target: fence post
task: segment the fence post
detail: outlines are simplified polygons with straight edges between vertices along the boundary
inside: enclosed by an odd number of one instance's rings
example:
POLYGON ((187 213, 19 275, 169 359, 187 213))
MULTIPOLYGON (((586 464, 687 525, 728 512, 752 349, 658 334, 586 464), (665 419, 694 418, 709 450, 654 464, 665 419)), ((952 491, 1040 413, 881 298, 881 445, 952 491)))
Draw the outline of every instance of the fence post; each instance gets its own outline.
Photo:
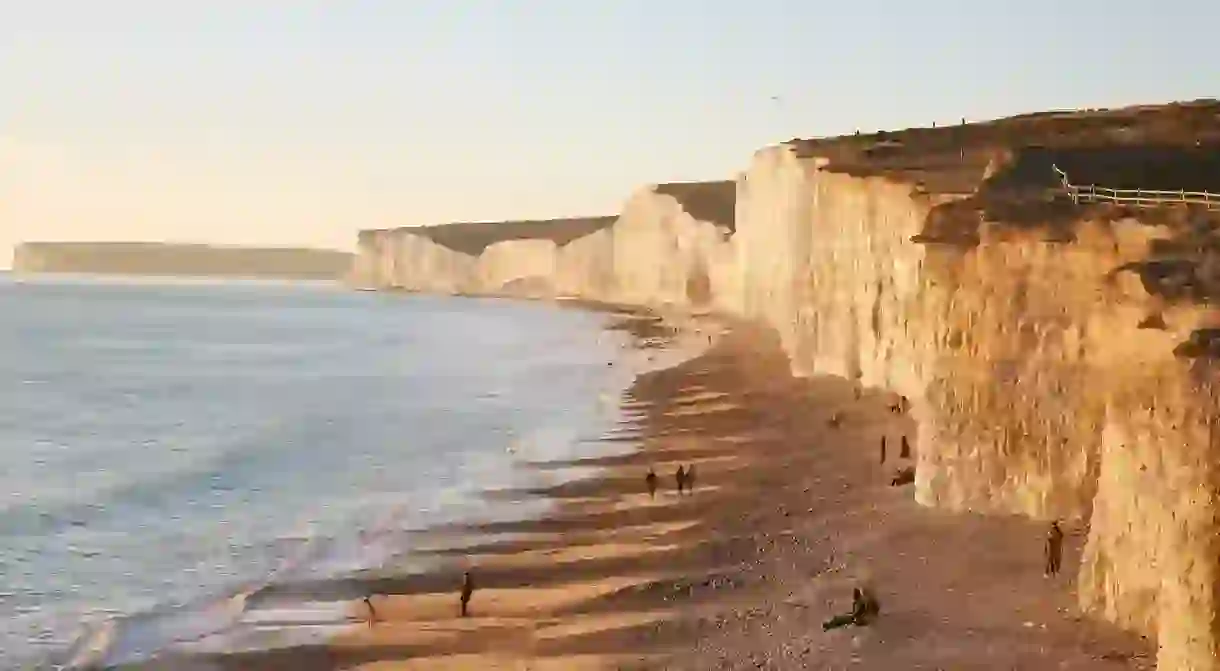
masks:
MULTIPOLYGON (((1123 190, 1109 189, 1092 184, 1088 185, 1073 185, 1070 181, 1068 175, 1054 163, 1051 168, 1059 178, 1063 189, 1067 192, 1074 204, 1110 202, 1116 204, 1133 204, 1138 207, 1146 208, 1174 202, 1171 190, 1150 190, 1146 193, 1140 188, 1123 190)), ((1185 205, 1202 203, 1207 210, 1220 209, 1220 193, 1213 194, 1209 191, 1192 192, 1189 198, 1186 191, 1183 187, 1178 194, 1178 202, 1185 205)))

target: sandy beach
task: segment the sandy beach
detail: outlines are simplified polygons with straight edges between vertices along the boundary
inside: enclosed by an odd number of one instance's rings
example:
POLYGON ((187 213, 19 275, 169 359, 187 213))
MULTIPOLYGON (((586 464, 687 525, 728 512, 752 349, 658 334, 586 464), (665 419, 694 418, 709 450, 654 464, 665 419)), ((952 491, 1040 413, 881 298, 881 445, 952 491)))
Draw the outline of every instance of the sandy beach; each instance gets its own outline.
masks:
MULTIPOLYGON (((504 539, 428 552, 447 567, 434 573, 308 587, 349 595, 369 593, 379 618, 373 626, 357 625, 330 644, 193 660, 204 668, 264 670, 531 669, 1149 669, 1155 662, 1151 643, 1075 616, 1071 593, 1081 531, 1070 529, 1062 576, 1042 576, 1042 526, 1027 520, 976 517, 920 508, 913 501, 911 486, 890 486, 894 472, 911 462, 900 455, 901 436, 913 433, 909 419, 889 410, 896 398, 833 379, 795 380, 771 335, 737 326, 704 355, 667 370, 646 374, 623 396, 621 424, 610 440, 639 440, 642 448, 626 455, 534 466, 543 469, 575 465, 601 467, 602 476, 545 489, 488 493, 493 497, 546 496, 559 503, 545 519, 430 530, 435 540, 457 532, 504 539), (822 632, 822 621, 849 608, 852 586, 867 584, 881 600, 881 617, 869 627, 822 632), (457 594, 466 569, 477 579, 469 618, 459 617, 457 594), (697 480, 690 496, 675 492, 674 472, 679 464, 696 464, 697 480), (648 495, 644 476, 652 466, 661 480, 655 499, 648 495), (887 462, 880 463, 880 436, 888 438, 887 462)), ((353 597, 349 612, 355 621, 367 617, 365 604, 353 597)))

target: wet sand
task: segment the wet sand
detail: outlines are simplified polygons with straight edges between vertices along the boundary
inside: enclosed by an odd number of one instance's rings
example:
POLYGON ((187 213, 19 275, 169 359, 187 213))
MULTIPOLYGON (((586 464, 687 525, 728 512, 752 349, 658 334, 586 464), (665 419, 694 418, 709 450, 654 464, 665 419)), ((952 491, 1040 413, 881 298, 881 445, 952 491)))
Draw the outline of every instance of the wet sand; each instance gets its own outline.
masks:
POLYGON ((351 597, 351 617, 366 617, 357 594, 370 593, 380 620, 372 626, 359 625, 329 644, 193 660, 204 668, 263 670, 390 669, 956 669, 1153 669, 1153 650, 1149 642, 1073 616, 1071 582, 1082 536, 1069 530, 1063 576, 1042 577, 1042 526, 1018 518, 986 518, 919 508, 909 487, 890 487, 893 471, 909 462, 898 458, 899 437, 913 429, 908 418, 890 412, 891 396, 856 388, 838 379, 794 380, 772 337, 740 326, 704 355, 669 370, 643 375, 623 398, 623 417, 617 438, 643 441, 639 452, 535 467, 601 466, 602 476, 549 488, 488 494, 508 499, 543 495, 561 502, 545 519, 431 529, 433 545, 451 534, 513 534, 507 539, 429 552, 449 568, 430 574, 296 586, 303 594, 351 597), (822 632, 821 621, 848 608, 853 584, 868 583, 882 602, 882 615, 872 627, 822 632), (468 618, 458 617, 458 596, 462 572, 469 567, 478 581, 468 618), (677 495, 673 475, 678 464, 697 464, 694 494, 677 495), (644 475, 652 465, 661 479, 655 500, 646 493, 644 475), (878 464, 880 435, 890 436, 887 464, 878 464))

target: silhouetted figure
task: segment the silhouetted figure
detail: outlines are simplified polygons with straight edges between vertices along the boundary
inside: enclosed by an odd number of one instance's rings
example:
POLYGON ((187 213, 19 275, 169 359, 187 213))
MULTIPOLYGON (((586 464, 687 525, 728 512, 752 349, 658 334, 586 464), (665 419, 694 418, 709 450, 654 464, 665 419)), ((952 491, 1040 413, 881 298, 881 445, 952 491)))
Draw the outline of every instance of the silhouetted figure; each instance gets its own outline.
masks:
POLYGON ((686 472, 682 465, 679 466, 675 474, 675 480, 677 488, 677 492, 680 494, 684 491, 686 483, 686 472))
POLYGON ((911 456, 911 451, 909 442, 907 436, 903 435, 901 438, 900 455, 901 459, 909 459, 911 456))
POLYGON ((653 469, 651 468, 645 477, 646 485, 651 498, 655 498, 655 494, 658 484, 658 477, 653 469))
POLYGON ((915 480, 915 469, 912 467, 905 467, 897 470, 891 481, 891 486, 902 486, 913 483, 915 480))
POLYGON ((880 462, 878 463, 884 464, 886 460, 887 452, 887 437, 883 435, 880 439, 880 462))
POLYGON ((371 627, 377 622, 377 613, 371 600, 370 596, 363 597, 363 601, 368 611, 367 623, 371 627))
POLYGON ((469 604, 475 588, 473 579, 471 572, 467 571, 464 575, 461 591, 460 604, 461 617, 467 617, 469 610, 469 604))
POLYGON ((853 589, 852 612, 831 618, 823 623, 823 630, 827 631, 849 625, 860 626, 866 626, 872 623, 879 614, 880 610, 879 602, 868 590, 857 587, 853 589))
POLYGON ((685 477, 685 481, 687 493, 692 493, 695 485, 695 466, 692 464, 687 467, 685 477))
POLYGON ((1048 577, 1055 575, 1059 572, 1062 556, 1062 546, 1064 535, 1057 521, 1053 521, 1050 526, 1047 533, 1045 549, 1045 575, 1048 577))

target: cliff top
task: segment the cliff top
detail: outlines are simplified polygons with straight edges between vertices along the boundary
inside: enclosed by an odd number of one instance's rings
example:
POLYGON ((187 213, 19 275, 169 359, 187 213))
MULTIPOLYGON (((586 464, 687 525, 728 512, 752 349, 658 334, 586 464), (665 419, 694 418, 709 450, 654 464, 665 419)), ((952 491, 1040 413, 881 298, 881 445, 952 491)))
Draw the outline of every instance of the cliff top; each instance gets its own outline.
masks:
POLYGON ((1127 206, 1075 203, 1066 192, 1055 169, 1063 170, 1074 186, 1220 193, 1220 100, 1205 100, 1109 109, 1040 112, 989 121, 808 140, 794 139, 785 144, 800 157, 824 157, 829 171, 912 184, 918 192, 940 196, 916 241, 969 245, 977 243, 984 220, 1004 228, 1037 229, 1048 240, 1071 240, 1076 223, 1085 219, 1113 219, 1130 216, 1173 224, 1188 224, 1216 216, 1180 208, 1133 209, 1127 206))
POLYGON ((653 189, 656 193, 669 196, 677 200, 684 210, 695 219, 708 222, 731 231, 735 230, 736 181, 731 180, 704 182, 680 182, 659 184, 653 189))
POLYGON ((1051 162, 1066 170, 1074 183, 1114 188, 1175 189, 1220 191, 1220 160, 1215 159, 1220 143, 1220 100, 1205 100, 1109 109, 1041 112, 982 122, 814 139, 794 139, 786 143, 800 155, 829 158, 828 170, 864 177, 876 176, 919 185, 927 193, 972 194, 982 185, 990 163, 995 168, 1024 161, 1022 178, 1054 182, 1051 162))
MULTIPOLYGON (((559 246, 611 226, 618 217, 612 216, 596 217, 587 217, 495 222, 467 222, 397 228, 392 230, 410 233, 427 238, 438 244, 459 252, 471 255, 478 255, 489 246, 499 242, 515 240, 550 240, 559 246)), ((362 231, 361 240, 380 231, 362 231)))
MULTIPOLYGON (((588 217, 492 222, 465 222, 397 228, 392 230, 407 232, 424 237, 452 250, 471 255, 478 255, 491 245, 505 241, 543 239, 562 245, 610 226, 617 220, 617 216, 588 217)), ((736 184, 732 179, 706 182, 678 182, 658 184, 652 188, 655 193, 672 197, 694 218, 731 230, 735 228, 735 206, 736 184)), ((367 230, 360 233, 361 240, 383 231, 367 230)))

